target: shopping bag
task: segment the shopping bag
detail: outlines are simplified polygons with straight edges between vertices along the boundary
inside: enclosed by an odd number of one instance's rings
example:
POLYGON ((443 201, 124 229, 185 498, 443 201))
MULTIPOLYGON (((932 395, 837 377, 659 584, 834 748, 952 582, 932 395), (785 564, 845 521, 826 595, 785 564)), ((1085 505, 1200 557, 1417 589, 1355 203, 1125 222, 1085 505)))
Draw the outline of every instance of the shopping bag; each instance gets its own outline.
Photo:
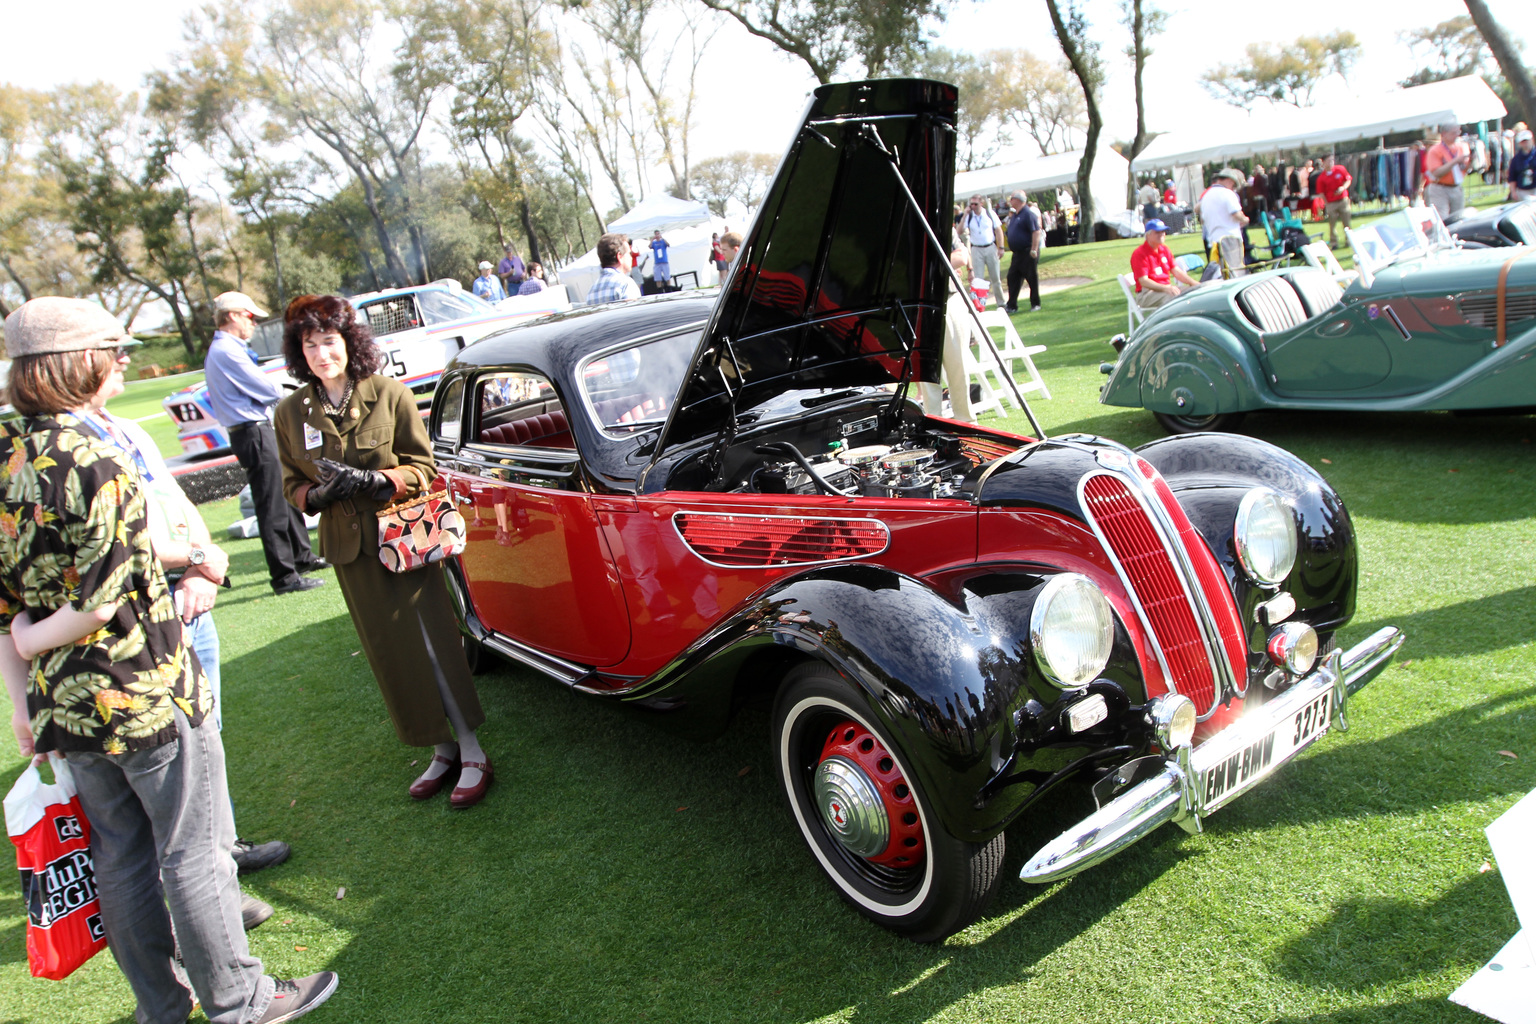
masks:
POLYGON ((62 981, 107 945, 90 854, 90 825, 80 805, 71 771, 66 760, 54 754, 50 760, 56 783, 45 784, 36 765, 28 767, 3 801, 7 830, 17 849, 23 895, 28 911, 26 942, 31 975, 62 981))

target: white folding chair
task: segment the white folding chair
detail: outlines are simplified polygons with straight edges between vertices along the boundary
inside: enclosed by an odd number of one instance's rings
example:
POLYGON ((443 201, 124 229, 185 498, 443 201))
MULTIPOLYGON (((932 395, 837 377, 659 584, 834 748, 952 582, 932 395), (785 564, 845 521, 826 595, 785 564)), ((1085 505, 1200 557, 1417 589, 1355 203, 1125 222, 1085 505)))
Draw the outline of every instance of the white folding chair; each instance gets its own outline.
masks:
MULTIPOLYGON (((1017 380, 1017 363, 1022 362, 1027 376, 1025 380, 1017 383, 1020 391, 1026 393, 1038 391, 1045 399, 1051 399, 1051 394, 1033 361, 1033 355, 1040 354, 1048 350, 1046 345, 1024 346, 1011 318, 1004 309, 993 308, 980 313, 979 320, 990 331, 995 327, 1003 332, 1002 343, 997 346, 1001 372, 1005 372, 1017 380)), ((998 380, 998 387, 1006 397, 1009 393, 1004 381, 998 380)), ((990 363, 990 353, 983 347, 983 363, 990 363)))
POLYGON ((1126 298, 1128 311, 1128 335, 1146 318, 1146 312, 1137 303, 1135 298, 1136 292, 1135 281, 1132 275, 1127 272, 1116 276, 1126 298))
POLYGON ((1344 270, 1326 243, 1319 241, 1302 246, 1300 252, 1309 266, 1326 271, 1341 285, 1346 287, 1359 276, 1355 270, 1344 270))
POLYGON ((1000 417, 1007 415, 1002 402, 1008 396, 994 387, 987 371, 995 371, 997 366, 988 351, 983 359, 978 359, 973 346, 980 341, 975 335, 978 329, 973 321, 971 328, 971 336, 962 348, 963 368, 967 385, 976 384, 979 391, 979 398, 974 398, 969 402, 972 416, 979 419, 980 413, 990 410, 1000 417))

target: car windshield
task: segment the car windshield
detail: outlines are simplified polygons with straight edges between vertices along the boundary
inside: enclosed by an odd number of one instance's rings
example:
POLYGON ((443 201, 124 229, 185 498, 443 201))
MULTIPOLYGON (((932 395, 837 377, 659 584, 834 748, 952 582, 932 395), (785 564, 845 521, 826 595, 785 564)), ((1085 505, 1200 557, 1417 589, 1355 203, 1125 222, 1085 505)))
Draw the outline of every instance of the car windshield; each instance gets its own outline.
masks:
POLYGON ((450 291, 424 290, 417 295, 419 305, 428 325, 438 325, 468 317, 485 315, 494 311, 489 303, 470 293, 450 291))
POLYGON ((582 365, 580 377, 585 399, 600 427, 609 433, 624 434, 646 424, 656 424, 664 421, 698 343, 698 334, 692 332, 659 339, 630 348, 593 357, 582 365))
POLYGON ((1346 230, 1354 254, 1356 267, 1366 279, 1366 286, 1375 272, 1401 259, 1422 256, 1435 251, 1454 247, 1455 243, 1434 208, 1426 206, 1406 208, 1389 215, 1367 227, 1346 230))

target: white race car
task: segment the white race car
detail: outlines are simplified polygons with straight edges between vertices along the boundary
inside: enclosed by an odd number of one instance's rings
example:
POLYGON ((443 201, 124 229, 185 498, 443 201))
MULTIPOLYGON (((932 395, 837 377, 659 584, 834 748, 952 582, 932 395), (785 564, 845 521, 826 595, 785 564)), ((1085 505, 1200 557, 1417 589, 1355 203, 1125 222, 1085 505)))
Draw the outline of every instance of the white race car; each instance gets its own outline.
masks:
MULTIPOLYGON (((385 358, 381 372, 403 381, 418 395, 425 408, 447 361, 466 346, 519 322, 571 307, 564 285, 553 285, 534 295, 512 297, 494 305, 463 289, 457 280, 447 279, 424 285, 362 293, 349 299, 366 316, 385 358)), ((204 382, 168 394, 161 404, 176 424, 183 455, 217 454, 229 451, 228 433, 213 415, 204 382)), ((259 325, 250 346, 262 358, 261 367, 285 392, 299 386, 287 372, 282 353, 282 320, 278 317, 259 325)))

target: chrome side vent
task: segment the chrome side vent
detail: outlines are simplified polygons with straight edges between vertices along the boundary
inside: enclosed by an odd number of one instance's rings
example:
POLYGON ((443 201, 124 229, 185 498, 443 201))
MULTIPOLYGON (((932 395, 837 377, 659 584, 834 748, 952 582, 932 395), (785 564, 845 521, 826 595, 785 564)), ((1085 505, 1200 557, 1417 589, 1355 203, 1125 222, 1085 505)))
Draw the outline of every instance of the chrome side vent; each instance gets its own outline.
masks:
MULTIPOLYGON (((1469 325, 1495 330, 1497 318, 1497 300, 1495 294, 1485 293, 1468 296, 1462 296, 1459 301, 1462 316, 1469 325)), ((1536 292, 1506 293, 1505 313, 1506 323, 1536 318, 1536 292)))

